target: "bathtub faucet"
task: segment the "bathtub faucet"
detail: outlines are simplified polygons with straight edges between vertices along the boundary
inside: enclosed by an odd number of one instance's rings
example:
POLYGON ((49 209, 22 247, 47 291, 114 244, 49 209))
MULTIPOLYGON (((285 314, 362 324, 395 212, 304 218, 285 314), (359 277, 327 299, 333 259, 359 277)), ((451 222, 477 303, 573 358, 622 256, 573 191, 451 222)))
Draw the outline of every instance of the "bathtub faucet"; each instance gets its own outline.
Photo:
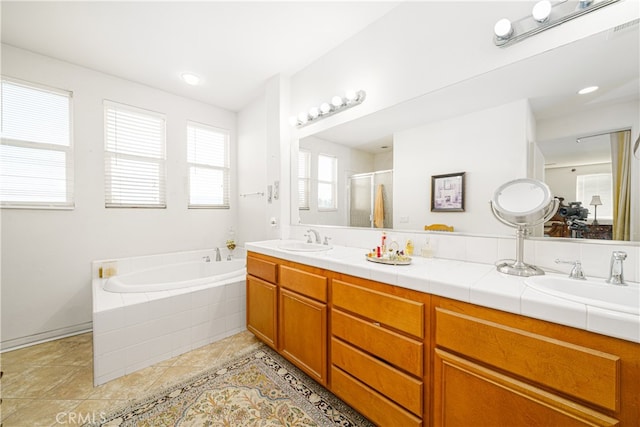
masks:
POLYGON ((219 248, 216 248, 216 259, 214 260, 219 261, 221 261, 221 257, 220 250, 219 248))

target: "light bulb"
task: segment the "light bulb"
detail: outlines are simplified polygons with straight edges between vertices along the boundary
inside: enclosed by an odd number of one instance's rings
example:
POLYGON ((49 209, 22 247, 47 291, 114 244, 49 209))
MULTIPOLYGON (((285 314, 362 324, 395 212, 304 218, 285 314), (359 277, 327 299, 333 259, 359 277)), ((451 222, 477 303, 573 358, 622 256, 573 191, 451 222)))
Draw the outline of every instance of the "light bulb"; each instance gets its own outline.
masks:
POLYGON ((291 126, 296 126, 298 124, 298 120, 296 116, 291 116, 290 115, 289 122, 291 126))
POLYGON ((497 37, 501 39, 505 39, 510 37, 513 33, 513 29, 510 20, 503 18, 496 22, 494 28, 494 32, 497 37))
POLYGON ((540 23, 544 22, 548 19, 551 12, 551 4, 549 0, 542 0, 535 4, 532 10, 532 15, 535 20, 540 23))
POLYGON ((298 120, 300 124, 305 124, 308 120, 308 114, 304 112, 300 112, 298 115, 298 120))
POLYGON ((343 101, 342 97, 338 96, 334 96, 331 101, 332 105, 336 106, 334 107, 338 107, 342 106, 343 102, 343 101))
POLYGON ((357 95, 356 91, 352 90, 348 90, 345 95, 347 102, 351 103, 357 99, 357 95))
POLYGON ((319 107, 311 107, 309 111, 309 115, 311 119, 315 119, 319 116, 320 112, 318 108, 319 107))
POLYGON ((320 105, 320 111, 322 114, 326 114, 330 112, 331 111, 331 107, 330 104, 325 102, 320 105))

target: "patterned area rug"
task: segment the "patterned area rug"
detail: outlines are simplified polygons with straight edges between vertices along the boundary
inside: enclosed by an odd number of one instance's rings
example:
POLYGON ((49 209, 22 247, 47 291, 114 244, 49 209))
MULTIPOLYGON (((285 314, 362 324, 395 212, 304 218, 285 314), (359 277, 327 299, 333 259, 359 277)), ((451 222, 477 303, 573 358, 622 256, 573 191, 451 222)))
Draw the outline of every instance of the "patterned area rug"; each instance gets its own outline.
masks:
POLYGON ((179 426, 209 426, 213 427, 268 426, 344 426, 373 426, 367 420, 265 345, 260 348, 183 383, 169 388, 158 394, 136 402, 107 416, 97 424, 88 424, 88 426, 138 426, 142 427, 179 426))

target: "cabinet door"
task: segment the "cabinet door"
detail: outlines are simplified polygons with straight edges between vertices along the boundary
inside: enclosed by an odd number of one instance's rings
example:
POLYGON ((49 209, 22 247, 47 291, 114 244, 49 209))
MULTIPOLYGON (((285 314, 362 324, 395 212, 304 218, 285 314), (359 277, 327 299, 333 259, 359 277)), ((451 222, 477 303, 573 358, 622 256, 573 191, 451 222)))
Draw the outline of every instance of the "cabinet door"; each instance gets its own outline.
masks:
POLYGON ((291 361, 320 384, 327 385, 327 305, 282 288, 280 292, 279 321, 279 328, 280 350, 281 354, 291 361))
POLYGON ((252 276, 247 276, 247 290, 246 294, 247 302, 247 308, 246 312, 247 318, 247 329, 272 348, 276 349, 277 345, 277 286, 252 276))
POLYGON ((504 426, 517 427, 550 426, 612 426, 619 425, 619 421, 605 415, 477 364, 436 348, 434 363, 434 426, 460 427, 477 426, 504 426))

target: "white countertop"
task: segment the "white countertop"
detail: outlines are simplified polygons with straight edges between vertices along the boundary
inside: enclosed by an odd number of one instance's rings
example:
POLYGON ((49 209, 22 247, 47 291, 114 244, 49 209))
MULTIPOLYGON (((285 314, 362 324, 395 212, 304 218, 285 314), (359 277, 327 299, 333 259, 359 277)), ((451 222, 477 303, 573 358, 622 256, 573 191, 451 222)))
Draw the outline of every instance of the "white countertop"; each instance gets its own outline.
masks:
MULTIPOLYGON (((640 343, 640 316, 595 307, 546 294, 528 287, 525 283, 525 278, 503 274, 497 271, 494 265, 444 259, 413 256, 411 264, 399 266, 379 264, 370 262, 365 259, 365 249, 334 245, 331 250, 315 252, 297 252, 280 249, 283 239, 245 243, 246 250, 333 271, 449 298, 578 328, 605 335, 640 343)), ((564 276, 553 273, 546 273, 550 276, 564 276)))

